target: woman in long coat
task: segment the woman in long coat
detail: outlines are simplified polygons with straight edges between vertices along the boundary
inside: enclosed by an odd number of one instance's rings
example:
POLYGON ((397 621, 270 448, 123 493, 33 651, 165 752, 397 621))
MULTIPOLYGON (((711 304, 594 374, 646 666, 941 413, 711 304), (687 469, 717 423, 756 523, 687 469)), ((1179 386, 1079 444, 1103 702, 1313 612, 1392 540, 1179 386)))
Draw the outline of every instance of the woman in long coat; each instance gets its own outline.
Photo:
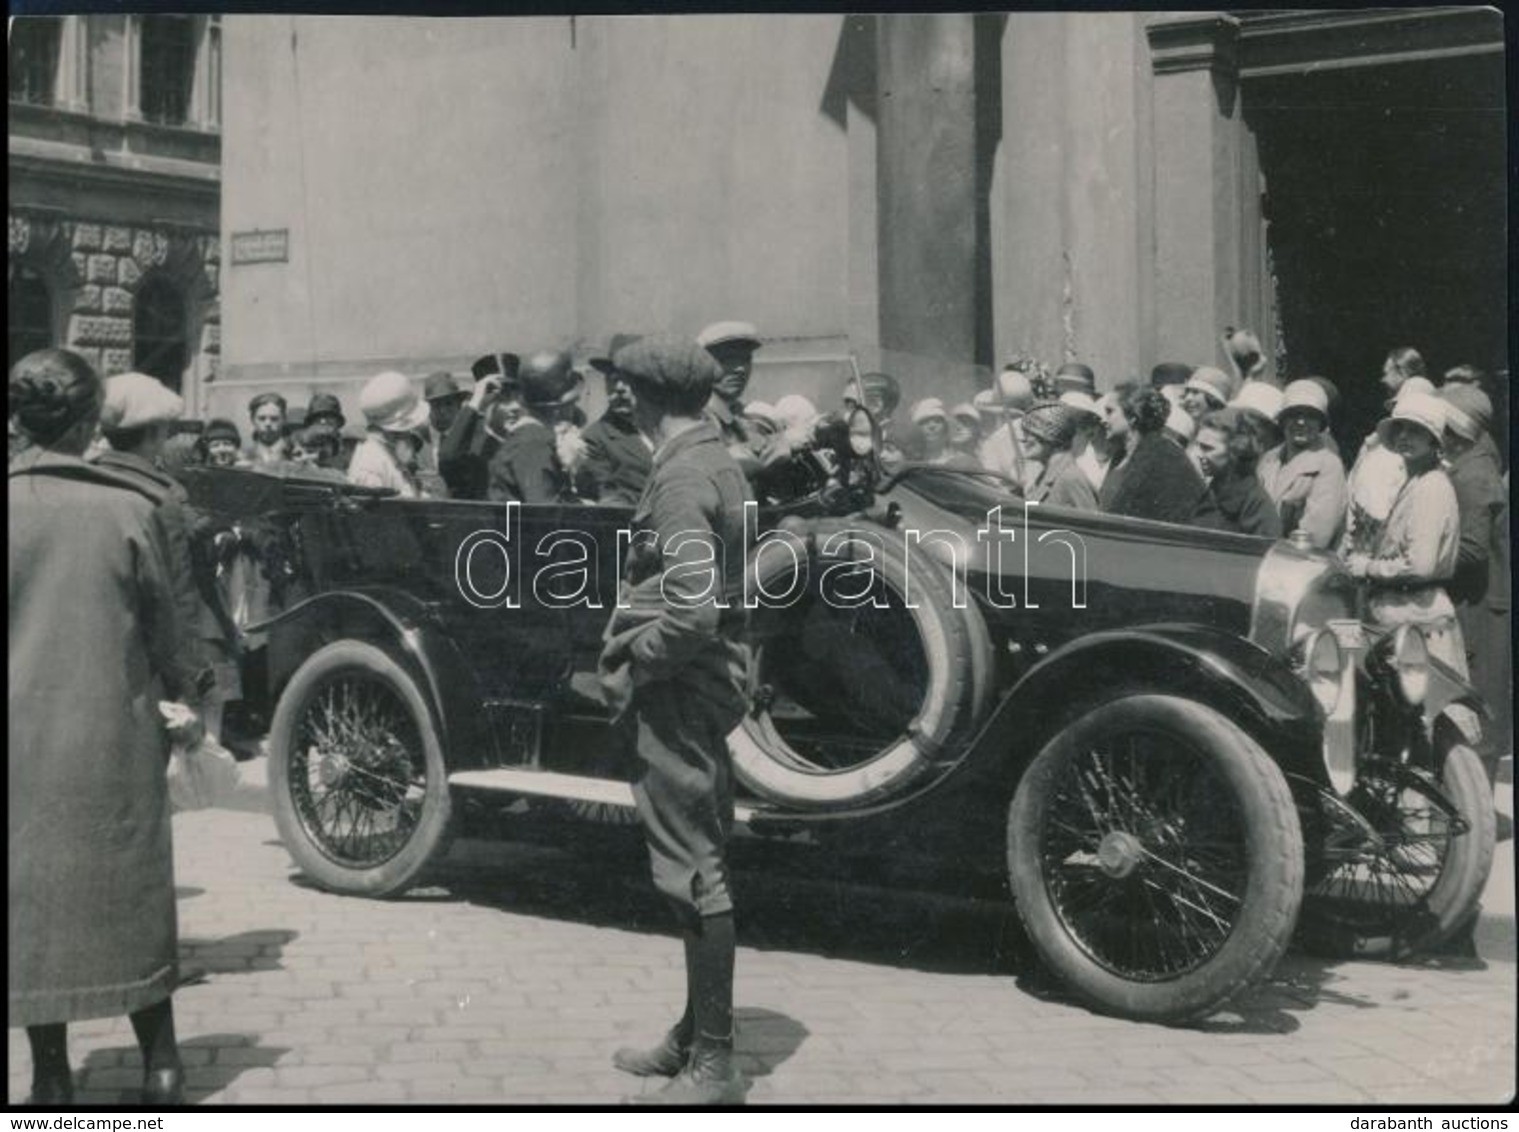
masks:
POLYGON ((26 355, 10 372, 9 411, 34 445, 9 466, 9 1021, 28 1030, 32 1053, 34 1102, 64 1104, 73 1096, 65 1033, 67 1022, 128 1014, 144 1052, 144 1103, 180 1103, 183 1085, 170 997, 177 978, 177 932, 166 777, 168 747, 158 701, 179 698, 180 629, 166 540, 155 496, 128 475, 81 460, 101 408, 101 381, 82 358, 60 349, 26 355))
POLYGON ((1344 558, 1350 575, 1366 582, 1368 614, 1373 622, 1387 630, 1411 623, 1422 629, 1431 656, 1441 660, 1465 679, 1469 675, 1462 634, 1447 587, 1456 574, 1459 553, 1460 521, 1457 494, 1439 460, 1447 416, 1444 402, 1432 395, 1418 392, 1400 394, 1390 416, 1378 424, 1379 443, 1402 457, 1407 476, 1369 553, 1353 552, 1344 558))

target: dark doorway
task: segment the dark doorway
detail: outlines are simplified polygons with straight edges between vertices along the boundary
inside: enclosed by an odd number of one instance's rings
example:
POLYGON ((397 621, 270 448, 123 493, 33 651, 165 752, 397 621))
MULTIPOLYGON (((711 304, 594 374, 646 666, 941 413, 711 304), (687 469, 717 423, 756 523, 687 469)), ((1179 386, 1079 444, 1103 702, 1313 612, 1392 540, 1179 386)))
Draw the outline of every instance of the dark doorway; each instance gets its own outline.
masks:
POLYGON ((1344 418, 1335 431, 1352 445, 1347 457, 1382 413, 1381 364, 1390 348, 1410 344, 1423 353, 1433 380, 1453 365, 1471 363, 1491 372, 1506 368, 1507 326, 1506 145, 1504 60, 1501 54, 1333 71, 1247 82, 1244 113, 1257 134, 1267 196, 1265 202, 1288 377, 1321 374, 1336 382, 1344 396, 1344 418))
POLYGON ((137 293, 134 320, 134 368, 138 371, 156 377, 172 390, 179 391, 188 359, 186 305, 178 289, 165 279, 155 276, 145 280, 137 293))

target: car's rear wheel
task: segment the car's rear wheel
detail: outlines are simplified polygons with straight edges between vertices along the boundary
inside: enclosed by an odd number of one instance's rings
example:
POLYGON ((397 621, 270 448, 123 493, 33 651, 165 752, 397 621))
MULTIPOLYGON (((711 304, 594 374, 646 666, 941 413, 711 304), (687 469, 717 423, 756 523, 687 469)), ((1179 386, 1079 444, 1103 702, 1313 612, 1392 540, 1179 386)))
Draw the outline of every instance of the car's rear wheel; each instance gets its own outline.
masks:
POLYGON ((1337 806, 1328 813, 1320 864, 1305 893, 1299 937, 1305 948, 1326 956, 1397 959, 1431 951, 1472 922, 1493 861, 1497 828, 1491 791, 1480 757, 1468 746, 1456 745, 1448 752, 1438 781, 1426 772, 1388 760, 1367 761, 1341 812, 1337 806))
POLYGON ((1208 1014, 1271 970, 1291 938, 1302 892, 1303 854, 1297 815, 1283 774, 1247 734, 1206 705, 1167 695, 1135 693, 1105 702, 1084 713, 1049 742, 1024 774, 1008 812, 1008 862, 1018 911, 1045 963, 1079 996, 1101 1011, 1154 1021, 1181 1021, 1208 1014))
POLYGON ((428 703, 413 677, 390 655, 372 644, 344 639, 319 649, 296 671, 280 697, 271 730, 269 774, 275 820, 286 847, 303 872, 322 886, 341 893, 387 896, 405 891, 444 847, 449 827, 450 801, 441 746, 428 703))

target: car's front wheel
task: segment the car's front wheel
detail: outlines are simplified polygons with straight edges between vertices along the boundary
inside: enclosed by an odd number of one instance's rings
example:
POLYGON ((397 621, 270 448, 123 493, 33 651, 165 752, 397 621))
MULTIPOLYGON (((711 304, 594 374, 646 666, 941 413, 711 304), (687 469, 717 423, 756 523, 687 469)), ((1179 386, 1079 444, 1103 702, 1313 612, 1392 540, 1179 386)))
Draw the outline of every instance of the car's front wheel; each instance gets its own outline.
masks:
POLYGON ((1020 915, 1044 961, 1080 997, 1101 1011, 1147 1020, 1177 1022, 1208 1014, 1270 971, 1290 941, 1303 889, 1303 849, 1297 814, 1283 775, 1251 737, 1206 705, 1168 695, 1135 693, 1094 706, 1051 740, 1024 774, 1008 812, 1008 857, 1012 887, 1020 915))
POLYGON ((441 746, 426 699, 411 674, 382 649, 363 641, 341 640, 322 647, 296 671, 280 696, 270 733, 269 777, 275 819, 285 845, 302 871, 324 887, 342 893, 389 897, 406 890, 444 846, 449 828, 450 801, 441 746))

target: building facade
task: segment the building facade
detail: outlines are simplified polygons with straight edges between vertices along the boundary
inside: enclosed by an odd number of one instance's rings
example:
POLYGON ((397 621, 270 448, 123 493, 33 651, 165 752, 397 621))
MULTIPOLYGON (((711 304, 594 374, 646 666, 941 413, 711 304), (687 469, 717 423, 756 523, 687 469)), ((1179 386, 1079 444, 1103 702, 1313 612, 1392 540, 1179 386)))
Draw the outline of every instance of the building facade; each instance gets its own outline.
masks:
POLYGON ((153 374, 185 395, 194 414, 202 391, 216 374, 219 349, 221 30, 218 16, 69 15, 13 18, 9 33, 8 364, 34 348, 57 345, 77 350, 108 374, 134 369, 153 374))
POLYGON ((301 399, 320 386, 348 396, 378 368, 458 370, 482 352, 553 345, 590 351, 621 330, 693 330, 716 318, 752 318, 767 338, 757 378, 831 400, 847 368, 893 370, 910 388, 976 381, 1012 353, 1091 363, 1104 387, 1167 360, 1218 365, 1224 326, 1256 328, 1281 378, 1321 372, 1339 381, 1353 415, 1374 414, 1381 359, 1391 345, 1417 344, 1438 368, 1462 362, 1507 368, 1504 36, 1494 9, 1444 8, 1317 12, 555 17, 453 20, 227 17, 228 88, 223 213, 226 247, 224 364, 210 401, 231 412, 264 387, 301 399))

